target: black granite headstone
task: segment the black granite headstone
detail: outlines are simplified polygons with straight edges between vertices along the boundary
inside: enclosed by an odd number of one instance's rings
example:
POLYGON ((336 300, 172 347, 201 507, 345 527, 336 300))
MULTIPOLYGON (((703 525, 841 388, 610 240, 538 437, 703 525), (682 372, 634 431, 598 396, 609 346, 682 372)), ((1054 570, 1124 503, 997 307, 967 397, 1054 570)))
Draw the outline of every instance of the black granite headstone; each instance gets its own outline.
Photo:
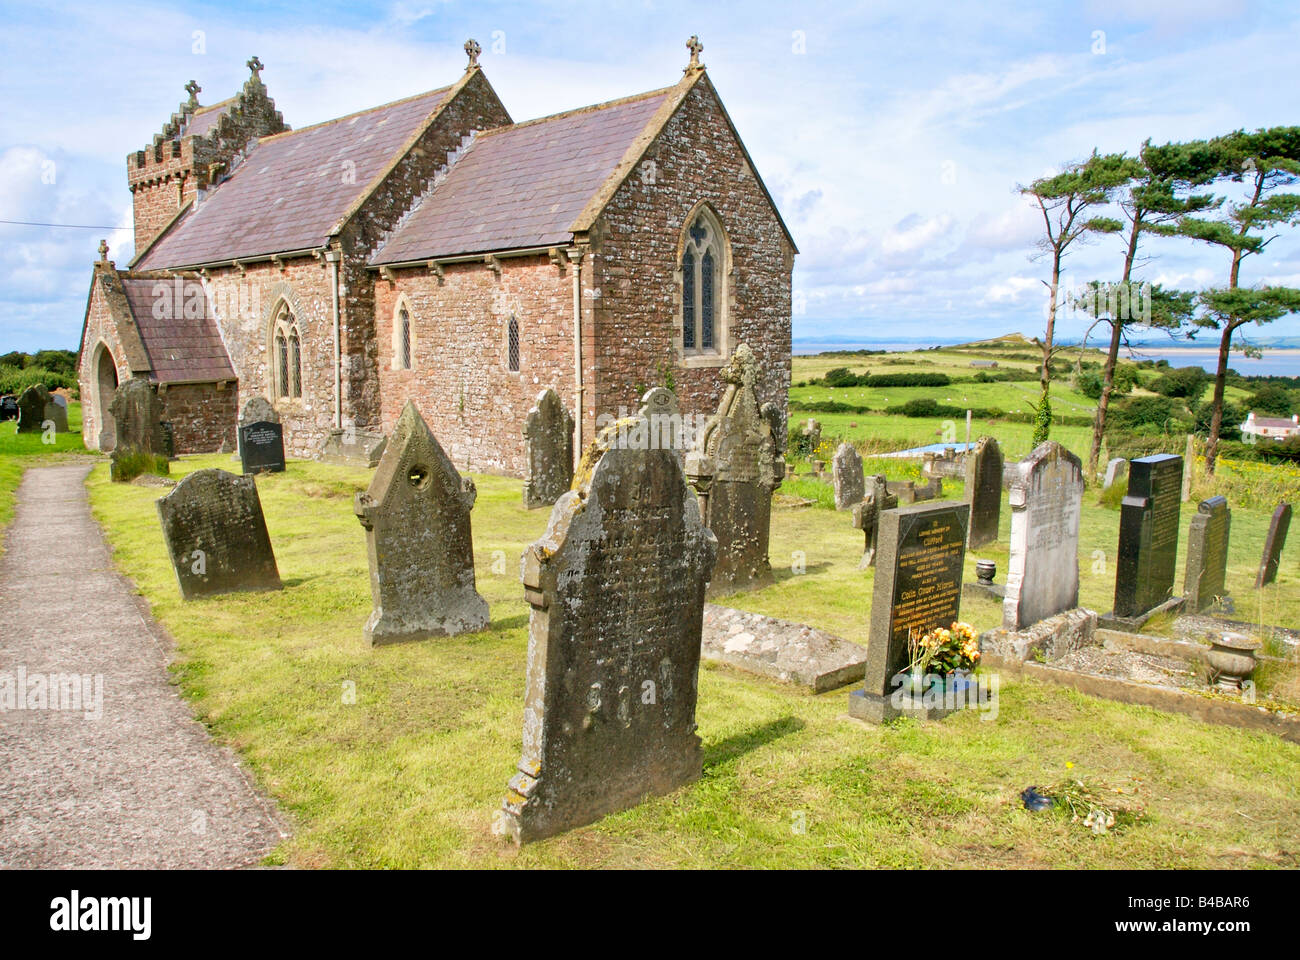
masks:
POLYGON ((1255 586, 1259 588, 1275 581, 1277 575, 1281 552, 1285 544, 1293 509, 1289 503, 1281 502, 1275 510, 1271 520, 1255 586))
POLYGON ((864 687, 850 695, 850 713, 858 718, 879 721, 895 715, 889 704, 896 685, 895 677, 908 668, 908 641, 938 627, 949 627, 959 619, 965 549, 970 511, 969 504, 948 501, 919 503, 881 512, 864 687))
POLYGON ((1172 598, 1178 546, 1183 462, 1180 456, 1167 453, 1131 460, 1127 496, 1122 500, 1116 574, 1114 617, 1140 617, 1172 598))
POLYGON ((243 474, 253 474, 263 472, 281 472, 285 470, 285 459, 283 439, 283 428, 280 423, 264 421, 239 426, 239 450, 243 474))

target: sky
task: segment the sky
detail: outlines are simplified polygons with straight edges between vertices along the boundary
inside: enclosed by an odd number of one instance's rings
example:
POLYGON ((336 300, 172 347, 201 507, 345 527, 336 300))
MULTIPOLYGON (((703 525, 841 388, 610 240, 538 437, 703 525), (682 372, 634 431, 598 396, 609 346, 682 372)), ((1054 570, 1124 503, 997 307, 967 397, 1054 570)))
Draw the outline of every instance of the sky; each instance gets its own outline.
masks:
MULTIPOLYGON (((147 145, 197 81, 205 104, 236 93, 254 53, 266 64, 262 76, 289 125, 300 127, 449 84, 463 72, 465 38, 479 39, 485 73, 517 121, 672 84, 687 64, 686 37, 699 35, 706 67, 799 247, 793 279, 795 339, 974 339, 1018 331, 1033 337, 1043 330, 1049 264, 1032 258, 1043 224, 1016 187, 1098 151, 1136 151, 1147 137, 1161 143, 1300 121, 1300 86, 1294 82, 1300 5, 1239 0, 1083 0, 1077 3, 767 2, 701 4, 578 0, 560 4, 476 2, 150 4, 129 2, 0 6, 0 219, 69 225, 64 228, 0 225, 0 349, 78 348, 92 263, 102 236, 120 267, 133 256, 126 155, 147 145)), ((1227 281, 1227 253, 1184 239, 1152 238, 1136 278, 1194 290, 1227 281)), ((1261 255, 1248 259, 1241 282, 1300 285, 1300 228, 1283 228, 1261 255)), ((1117 276, 1122 258, 1120 240, 1107 236, 1075 249, 1066 263, 1065 286, 1117 276)), ((1300 336, 1300 317, 1289 317, 1259 332, 1269 336, 1300 336)), ((1058 325, 1062 337, 1081 336, 1087 320, 1067 314, 1058 325)))

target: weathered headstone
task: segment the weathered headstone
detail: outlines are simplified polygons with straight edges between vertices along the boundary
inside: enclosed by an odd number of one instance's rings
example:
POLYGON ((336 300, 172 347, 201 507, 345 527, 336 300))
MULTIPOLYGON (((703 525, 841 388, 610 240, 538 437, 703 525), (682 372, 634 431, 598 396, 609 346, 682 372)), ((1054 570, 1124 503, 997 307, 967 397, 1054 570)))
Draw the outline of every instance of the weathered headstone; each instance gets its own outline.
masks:
POLYGON ((1002 478, 1004 459, 997 441, 994 437, 981 437, 965 457, 965 497, 971 508, 969 539, 968 547, 973 549, 995 541, 998 537, 1002 496, 1002 478))
POLYGON ((534 405, 527 414, 523 430, 527 455, 527 474, 523 489, 524 507, 531 509, 551 505, 570 488, 573 472, 573 448, 574 418, 564 407, 555 389, 547 388, 538 395, 534 405))
POLYGON ((206 468, 187 475, 171 492, 156 502, 167 549, 184 599, 236 591, 280 589, 281 585, 254 478, 206 468))
POLYGON ((859 569, 865 570, 874 563, 878 545, 879 517, 883 511, 894 509, 898 506, 898 498, 889 492, 886 478, 882 475, 874 475, 866 479, 866 492, 862 501, 853 507, 853 527, 864 532, 864 552, 859 564, 859 569))
POLYGON ((1103 625, 1135 626, 1152 612, 1172 600, 1179 533, 1183 458, 1169 454, 1160 454, 1131 460, 1127 493, 1121 504, 1120 528, 1116 564, 1116 583, 1113 616, 1103 618, 1103 625))
POLYGON ((1200 502, 1197 513, 1190 522, 1184 581, 1184 609, 1190 613, 1197 613, 1214 603, 1225 595, 1226 569, 1231 517, 1228 501, 1222 496, 1216 496, 1200 502))
POLYGON ((900 675, 908 667, 908 641, 938 627, 948 627, 959 619, 965 546, 970 505, 951 501, 921 503, 886 511, 880 517, 879 551, 873 591, 864 688, 850 693, 849 712, 854 717, 879 722, 900 714, 892 699, 900 675))
POLYGON ((768 557, 772 493, 784 477, 785 463, 777 448, 770 418, 761 412, 755 391, 757 364, 751 349, 742 343, 720 375, 727 385, 716 414, 709 420, 684 465, 686 474, 698 494, 704 522, 718 540, 717 560, 709 590, 711 595, 729 593, 771 583, 772 576, 768 557))
POLYGON ((925 500, 932 500, 939 499, 943 496, 942 483, 942 478, 938 476, 933 476, 923 485, 913 485, 912 493, 914 502, 919 502, 925 500))
POLYGON ((682 418, 675 393, 664 387, 653 387, 646 391, 641 398, 640 416, 635 422, 645 421, 647 433, 647 444, 650 449, 666 449, 674 451, 679 463, 683 465, 686 452, 694 442, 694 438, 689 418, 682 418))
POLYGON ((470 513, 477 495, 473 480, 461 477, 410 400, 397 420, 394 431, 367 491, 356 495, 354 510, 366 531, 373 609, 365 627, 365 637, 374 645, 482 630, 489 622, 488 605, 476 590, 470 513))
POLYGON ((666 793, 701 776, 702 759, 695 714, 705 588, 718 543, 702 522, 699 507, 673 451, 619 445, 617 424, 605 428, 583 458, 573 489, 555 504, 545 535, 525 551, 520 574, 531 609, 522 757, 503 804, 502 827, 519 842, 545 838, 637 804, 646 796, 666 793))
POLYGON ((116 438, 112 453, 111 477, 118 480, 118 465, 123 458, 139 454, 165 459, 169 457, 168 432, 163 422, 165 406, 157 394, 157 385, 141 377, 134 377, 119 384, 110 403, 110 411, 115 426, 116 438))
POLYGON ((17 433, 41 433, 48 418, 47 413, 52 403, 51 394, 43 384, 35 384, 26 388, 18 398, 18 414, 17 433))
POLYGON ((1285 544, 1293 510, 1289 503, 1283 502, 1277 506, 1272 516, 1256 580, 1255 587, 1260 588, 1276 580, 1281 554, 1285 544))
POLYGON ((853 445, 846 442, 840 444, 833 458, 832 467, 835 506, 837 510, 849 509, 862 500, 865 491, 864 472, 862 459, 853 445))
POLYGON ((1079 458, 1058 443, 1047 440, 1020 462, 1009 495, 1011 514, 1010 553, 1003 606, 1003 628, 1014 631, 1022 630, 1039 621, 1077 606, 1079 589, 1078 542, 1084 480, 1079 458))
POLYGON ((1103 484, 1103 489, 1110 489, 1115 483, 1126 484, 1128 473, 1128 460, 1121 458, 1114 458, 1107 463, 1103 484))
POLYGON ((1195 448, 1195 439, 1193 434, 1188 434, 1186 439, 1181 490, 1181 502, 1190 502, 1196 461, 1195 448))
POLYGON ((380 432, 352 427, 331 430, 322 441, 318 455, 318 459, 323 462, 349 466, 376 467, 383 455, 388 438, 380 432))
POLYGON ((814 456, 821 442, 821 434, 822 428, 820 422, 814 418, 810 418, 801 423, 799 428, 800 434, 804 439, 803 443, 810 457, 814 456))
POLYGON ((50 394, 50 402, 45 406, 44 416, 46 421, 52 422, 56 433, 65 433, 69 431, 68 422, 68 408, 66 398, 58 394, 50 394))

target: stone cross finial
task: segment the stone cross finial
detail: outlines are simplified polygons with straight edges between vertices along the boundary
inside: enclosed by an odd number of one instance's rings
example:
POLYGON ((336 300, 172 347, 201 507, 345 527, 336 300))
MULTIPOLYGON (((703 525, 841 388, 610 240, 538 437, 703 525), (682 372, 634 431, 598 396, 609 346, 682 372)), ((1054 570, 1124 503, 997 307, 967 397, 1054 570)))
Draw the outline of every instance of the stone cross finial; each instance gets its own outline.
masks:
POLYGON ((264 69, 264 65, 255 54, 246 63, 252 74, 252 79, 260 81, 260 70, 264 69))
POLYGON ((195 80, 191 80, 183 87, 189 96, 189 105, 198 106, 198 100, 197 95, 202 89, 195 80))
POLYGON ((480 44, 472 38, 467 40, 464 45, 464 49, 469 59, 467 66, 467 71, 473 70, 479 66, 478 59, 482 51, 480 44))
POLYGON ((98 249, 101 261, 107 261, 107 259, 109 248, 105 239, 101 239, 98 249))
POLYGON ((692 35, 687 42, 686 46, 691 56, 686 72, 703 68, 699 61, 699 56, 704 48, 697 35, 692 35))

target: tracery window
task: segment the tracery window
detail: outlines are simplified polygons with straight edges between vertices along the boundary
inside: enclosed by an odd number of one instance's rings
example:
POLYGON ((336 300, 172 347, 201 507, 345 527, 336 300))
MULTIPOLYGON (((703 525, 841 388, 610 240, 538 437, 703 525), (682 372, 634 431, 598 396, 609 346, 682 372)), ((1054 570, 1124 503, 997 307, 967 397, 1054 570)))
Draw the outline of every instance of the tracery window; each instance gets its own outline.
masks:
POLYGON ((681 287, 682 348, 685 353, 713 354, 722 351, 725 299, 723 295, 726 239, 716 218, 706 209, 701 209, 687 228, 680 265, 681 287))
POLYGON ((302 371, 301 338, 297 322, 288 304, 282 302, 277 309, 273 321, 274 396, 285 399, 300 398, 302 394, 302 371))

